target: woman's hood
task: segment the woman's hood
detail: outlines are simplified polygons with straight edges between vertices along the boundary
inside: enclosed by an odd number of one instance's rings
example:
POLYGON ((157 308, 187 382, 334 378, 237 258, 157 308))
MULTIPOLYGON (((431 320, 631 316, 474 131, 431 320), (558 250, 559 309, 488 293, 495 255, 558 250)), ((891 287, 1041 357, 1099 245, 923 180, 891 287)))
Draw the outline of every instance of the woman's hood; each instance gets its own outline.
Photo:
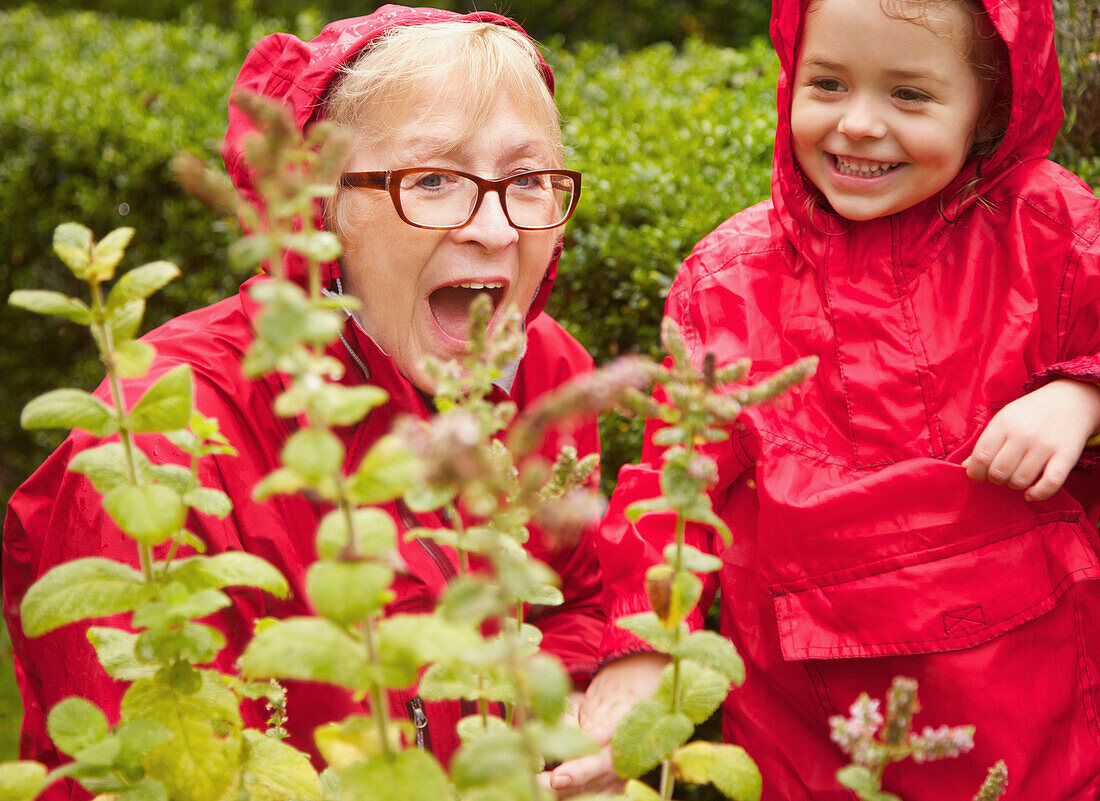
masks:
MULTIPOLYGON (((413 8, 396 5, 384 5, 369 15, 332 22, 314 39, 305 42, 288 33, 275 33, 261 39, 247 55, 234 86, 234 91, 244 89, 280 102, 291 110, 296 127, 303 132, 322 117, 321 110, 327 91, 344 66, 350 63, 377 38, 396 27, 454 21, 463 22, 488 22, 512 28, 526 35, 521 26, 509 18, 490 12, 462 14, 431 8, 413 8)), ((242 141, 255 130, 248 117, 230 101, 228 113, 228 127, 222 148, 223 159, 230 177, 241 196, 259 208, 263 204, 254 191, 250 168, 245 159, 242 141)), ((555 252, 527 317, 531 319, 544 308, 555 276, 560 247, 555 252)), ((540 56, 538 64, 549 91, 553 94, 554 82, 551 69, 540 56)), ((339 264, 324 265, 325 281, 339 276, 339 264)), ((291 277, 301 278, 302 266, 288 260, 287 269, 291 277)))
MULTIPOLYGON (((974 187, 978 194, 990 190, 1009 169, 1025 161, 1047 158, 1062 120, 1060 75, 1055 50, 1052 4, 1041 0, 981 0, 995 29, 1008 51, 1009 73, 1000 77, 996 92, 1008 100, 1009 116, 1005 135, 996 151, 982 160, 979 180, 974 187)), ((778 121, 773 159, 772 196, 789 238, 804 246, 819 233, 838 233, 848 229, 850 222, 814 207, 807 184, 795 162, 790 127, 791 96, 803 20, 809 0, 774 0, 770 34, 781 64, 777 90, 778 121)), ((975 193, 962 191, 980 167, 973 158, 940 194, 900 214, 914 214, 923 231, 937 230, 976 198, 975 193)))

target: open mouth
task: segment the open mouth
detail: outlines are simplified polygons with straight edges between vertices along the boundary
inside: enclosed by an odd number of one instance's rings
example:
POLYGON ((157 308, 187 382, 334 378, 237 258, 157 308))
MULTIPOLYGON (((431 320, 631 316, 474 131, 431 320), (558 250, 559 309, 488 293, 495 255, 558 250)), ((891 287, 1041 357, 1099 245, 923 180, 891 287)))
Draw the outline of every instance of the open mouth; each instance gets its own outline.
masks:
POLYGON ((503 282, 478 283, 473 281, 452 285, 441 287, 430 294, 428 300, 431 311, 441 330, 449 337, 464 341, 468 338, 471 305, 478 296, 486 294, 491 298, 494 311, 498 308, 504 297, 506 288, 503 282))
POLYGON ((861 159, 841 156, 837 154, 832 154, 833 163, 839 174, 861 178, 876 178, 893 171, 904 165, 904 162, 886 162, 867 159, 861 159))

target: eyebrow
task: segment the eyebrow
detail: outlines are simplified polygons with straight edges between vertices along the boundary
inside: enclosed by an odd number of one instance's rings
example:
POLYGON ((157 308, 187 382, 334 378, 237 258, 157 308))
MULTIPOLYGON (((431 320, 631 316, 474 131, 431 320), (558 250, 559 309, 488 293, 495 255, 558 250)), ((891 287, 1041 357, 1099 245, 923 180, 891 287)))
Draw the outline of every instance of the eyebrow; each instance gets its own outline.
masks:
MULTIPOLYGON (((423 162, 440 157, 456 155, 464 155, 468 148, 468 141, 456 142, 452 139, 441 137, 433 137, 429 135, 412 139, 401 152, 402 156, 423 162)), ((507 148, 503 153, 505 161, 521 157, 530 154, 539 154, 545 149, 544 144, 539 140, 533 138, 521 141, 507 148)))
MULTIPOLYGON (((948 83, 947 79, 938 73, 929 71, 917 70, 894 69, 885 71, 888 75, 896 79, 905 81, 916 80, 924 80, 942 84, 948 83)), ((802 66, 832 72, 844 72, 847 68, 842 64, 823 58, 812 56, 802 60, 802 66)))

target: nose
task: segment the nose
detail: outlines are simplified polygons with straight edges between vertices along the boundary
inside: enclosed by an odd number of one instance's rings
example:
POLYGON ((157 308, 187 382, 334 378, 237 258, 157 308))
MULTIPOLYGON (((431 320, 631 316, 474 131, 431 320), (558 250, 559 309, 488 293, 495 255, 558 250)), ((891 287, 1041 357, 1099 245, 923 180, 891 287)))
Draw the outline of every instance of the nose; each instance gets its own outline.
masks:
POLYGON ((459 241, 468 241, 480 243, 489 253, 495 253, 518 241, 519 233, 509 222, 506 216, 498 192, 486 192, 477 211, 471 220, 464 227, 451 231, 459 241))
POLYGON ((837 128, 839 132, 852 139, 874 138, 879 139, 886 135, 886 124, 873 98, 863 95, 854 95, 844 106, 837 128))

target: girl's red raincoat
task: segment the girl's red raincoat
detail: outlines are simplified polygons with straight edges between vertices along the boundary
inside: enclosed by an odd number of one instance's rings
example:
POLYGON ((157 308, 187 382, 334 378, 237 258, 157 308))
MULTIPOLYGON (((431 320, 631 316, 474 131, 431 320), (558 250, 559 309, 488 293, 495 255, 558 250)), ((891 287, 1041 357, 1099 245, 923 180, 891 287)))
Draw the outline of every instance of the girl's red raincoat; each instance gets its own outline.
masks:
MULTIPOLYGON (((783 400, 744 412, 727 442, 713 449, 720 475, 712 500, 735 536, 729 549, 708 531, 692 530, 693 543, 720 555, 721 627, 747 661, 747 683, 732 692, 724 707, 724 737, 745 747, 761 767, 767 801, 829 801, 855 797, 835 782, 835 771, 848 761, 830 740, 828 717, 846 712, 861 691, 881 699, 896 674, 918 679, 921 708, 915 727, 974 723, 975 750, 960 759, 887 767, 884 787, 910 801, 970 799, 996 759, 1008 763, 1009 801, 1100 799, 1100 542, 1100 481, 1088 451, 1064 488, 1046 502, 1028 503, 1017 490, 969 482, 961 465, 992 415, 1010 401, 1053 378, 1100 379, 1100 202, 1080 180, 1046 159, 1062 117, 1050 2, 986 0, 988 12, 1011 57, 1000 87, 1011 94, 1011 115, 1003 143, 981 166, 977 197, 963 189, 979 168, 971 161, 941 195, 889 217, 857 223, 814 209, 792 153, 788 113, 804 0, 775 0, 771 33, 781 61, 772 199, 737 214, 700 242, 681 268, 665 310, 680 325, 697 360, 712 350, 720 363, 749 356, 757 378, 810 354, 821 360, 815 377, 783 400)), ((623 471, 598 543, 611 618, 649 608, 640 581, 671 535, 670 517, 653 513, 632 527, 621 514, 630 502, 657 495, 660 453, 648 439, 641 465, 623 471)), ((605 660, 641 647, 625 630, 610 625, 602 649, 605 660)))
MULTIPOLYGON (((126 387, 130 403, 165 371, 185 362, 193 368, 197 411, 215 417, 239 456, 205 458, 200 464, 200 481, 229 493, 235 508, 226 520, 192 514, 187 526, 207 543, 209 554, 235 549, 262 556, 284 572, 293 594, 284 602, 257 591, 232 591, 234 606, 212 619, 229 641, 214 667, 231 672, 258 618, 310 614, 304 590, 306 568, 315 560, 314 535, 323 509, 300 496, 278 496, 262 503, 252 501, 252 487, 279 465, 279 449, 298 424, 273 414, 272 402, 287 386, 278 374, 252 382, 241 376, 241 360, 250 343, 257 307, 248 294, 248 285, 266 278, 253 278, 237 296, 173 320, 145 337, 159 352, 150 376, 126 387)), ((16 674, 24 705, 21 756, 54 765, 61 759, 45 733, 47 711, 65 696, 80 695, 103 707, 114 721, 124 686, 106 677, 85 634, 87 625, 72 625, 33 640, 22 635, 18 604, 29 586, 53 566, 82 556, 106 556, 137 565, 136 550, 106 515, 87 479, 65 468, 73 456, 96 441, 84 433, 74 433, 12 497, 3 531, 3 609, 13 640, 16 674)), ((262 39, 246 60, 237 83, 289 105, 301 129, 317 118, 318 102, 342 65, 380 34, 393 26, 452 20, 482 20, 519 27, 496 14, 457 15, 442 11, 385 6, 369 16, 331 24, 311 43, 281 33, 262 39)), ((529 620, 543 631, 543 648, 559 657, 578 683, 584 684, 595 665, 595 648, 605 622, 599 601, 599 575, 589 533, 574 547, 555 548, 536 532, 526 547, 560 573, 566 602, 560 607, 532 608, 529 620)), ((345 384, 372 383, 388 391, 391 401, 342 434, 350 470, 399 415, 430 416, 429 403, 355 323, 349 322, 331 353, 345 365, 345 384)), ((521 408, 573 376, 591 370, 591 359, 581 346, 542 311, 556 271, 556 256, 527 319, 528 346, 508 395, 521 408)), ((443 521, 391 504, 388 508, 399 527, 400 554, 409 572, 399 573, 390 612, 428 612, 457 568, 455 552, 426 540, 403 541, 403 530, 417 526, 442 527, 443 521)), ((287 682, 290 744, 313 753, 312 732, 317 725, 366 711, 348 692, 329 685, 287 682)), ((453 725, 474 707, 464 702, 420 703, 415 687, 390 693, 391 713, 418 723, 418 739, 445 762, 458 744, 453 725)), ((231 176, 244 195, 251 196, 248 171, 242 157, 241 138, 250 128, 246 118, 233 107, 223 153, 231 176)), ((548 434, 543 450, 551 458, 563 444, 574 444, 582 456, 599 450, 594 419, 548 434)), ((146 437, 138 441, 153 461, 185 463, 184 456, 162 438, 146 437)), ((246 724, 264 729, 267 711, 250 701, 244 708, 246 724)), ((71 787, 53 785, 47 798, 67 798, 71 787)), ((549 88, 554 87, 548 66, 541 65, 549 88)), ((338 277, 339 267, 329 264, 329 278, 338 277)))

